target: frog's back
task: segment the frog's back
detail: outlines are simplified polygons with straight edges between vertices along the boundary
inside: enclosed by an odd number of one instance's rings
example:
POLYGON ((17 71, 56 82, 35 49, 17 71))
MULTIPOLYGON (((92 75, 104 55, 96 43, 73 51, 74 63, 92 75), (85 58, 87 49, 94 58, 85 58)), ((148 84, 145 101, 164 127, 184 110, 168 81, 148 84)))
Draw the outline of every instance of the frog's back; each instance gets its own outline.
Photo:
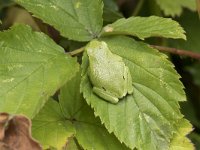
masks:
POLYGON ((89 69, 90 71, 90 79, 94 85, 96 87, 108 89, 115 92, 115 93, 119 93, 123 92, 120 90, 125 86, 124 83, 125 82, 119 82, 125 80, 124 77, 124 72, 125 66, 123 61, 120 56, 114 55, 113 54, 113 59, 111 59, 107 58, 107 55, 105 51, 103 49, 102 51, 98 51, 96 54, 98 55, 94 55, 88 59, 90 59, 90 62, 96 62, 94 63, 90 63, 89 69))
POLYGON ((89 76, 93 86, 105 89, 109 89, 109 90, 114 92, 115 93, 123 93, 122 88, 123 90, 125 85, 124 78, 124 73, 125 65, 121 57, 117 55, 112 53, 107 46, 108 45, 104 42, 100 42, 96 40, 90 42, 86 49, 89 59, 89 76))

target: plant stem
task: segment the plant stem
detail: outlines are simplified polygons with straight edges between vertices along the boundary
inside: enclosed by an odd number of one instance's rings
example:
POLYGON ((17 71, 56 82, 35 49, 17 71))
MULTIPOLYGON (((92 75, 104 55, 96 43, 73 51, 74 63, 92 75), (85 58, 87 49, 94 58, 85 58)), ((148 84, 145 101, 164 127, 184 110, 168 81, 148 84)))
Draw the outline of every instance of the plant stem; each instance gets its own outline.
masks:
POLYGON ((81 47, 81 48, 75 50, 67 53, 68 54, 72 56, 79 54, 79 53, 83 52, 85 47, 81 47))
POLYGON ((174 48, 167 47, 161 46, 151 45, 151 47, 159 50, 160 51, 166 52, 182 56, 187 56, 195 59, 200 60, 200 53, 193 52, 191 51, 185 50, 174 48))
POLYGON ((137 16, 141 9, 144 2, 144 0, 139 0, 137 5, 134 11, 133 10, 132 16, 137 16))

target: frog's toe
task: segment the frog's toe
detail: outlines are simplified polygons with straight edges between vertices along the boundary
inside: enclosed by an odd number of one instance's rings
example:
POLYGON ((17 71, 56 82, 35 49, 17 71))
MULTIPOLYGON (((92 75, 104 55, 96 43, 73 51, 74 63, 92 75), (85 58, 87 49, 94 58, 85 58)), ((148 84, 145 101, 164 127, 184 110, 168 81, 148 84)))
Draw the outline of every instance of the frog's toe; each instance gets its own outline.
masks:
POLYGON ((114 104, 118 103, 119 99, 118 98, 114 96, 110 93, 102 89, 97 87, 93 87, 93 92, 100 97, 109 102, 114 104))
POLYGON ((128 90, 128 94, 132 94, 133 92, 133 87, 128 90))

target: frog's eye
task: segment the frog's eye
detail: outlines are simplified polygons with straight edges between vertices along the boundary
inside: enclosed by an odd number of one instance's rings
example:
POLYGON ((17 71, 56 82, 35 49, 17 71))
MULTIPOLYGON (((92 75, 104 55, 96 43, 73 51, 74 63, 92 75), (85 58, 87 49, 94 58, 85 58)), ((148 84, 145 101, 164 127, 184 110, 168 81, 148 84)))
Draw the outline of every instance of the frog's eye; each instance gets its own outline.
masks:
POLYGON ((125 79, 125 77, 123 76, 124 81, 125 79))

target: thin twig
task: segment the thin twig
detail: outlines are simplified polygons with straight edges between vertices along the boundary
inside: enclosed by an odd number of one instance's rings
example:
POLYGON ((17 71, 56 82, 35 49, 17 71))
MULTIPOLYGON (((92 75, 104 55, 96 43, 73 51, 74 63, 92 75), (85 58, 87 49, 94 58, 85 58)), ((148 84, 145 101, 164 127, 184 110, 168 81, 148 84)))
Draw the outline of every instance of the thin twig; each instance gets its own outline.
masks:
POLYGON ((81 47, 81 48, 75 50, 67 53, 68 54, 72 56, 79 54, 79 53, 83 52, 85 47, 81 47))
MULTIPOLYGON (((195 59, 200 60, 200 53, 198 53, 190 51, 180 49, 167 47, 154 45, 151 45, 151 47, 160 50, 158 51, 166 52, 182 56, 187 56, 195 59)), ((86 47, 82 47, 80 48, 75 50, 71 52, 66 53, 69 54, 72 56, 76 55, 83 52, 85 48, 86 47)))
POLYGON ((161 46, 151 45, 151 47, 152 47, 159 50, 160 51, 166 52, 179 55, 182 56, 187 56, 195 59, 200 60, 200 53, 198 53, 190 51, 180 49, 167 47, 161 46))

